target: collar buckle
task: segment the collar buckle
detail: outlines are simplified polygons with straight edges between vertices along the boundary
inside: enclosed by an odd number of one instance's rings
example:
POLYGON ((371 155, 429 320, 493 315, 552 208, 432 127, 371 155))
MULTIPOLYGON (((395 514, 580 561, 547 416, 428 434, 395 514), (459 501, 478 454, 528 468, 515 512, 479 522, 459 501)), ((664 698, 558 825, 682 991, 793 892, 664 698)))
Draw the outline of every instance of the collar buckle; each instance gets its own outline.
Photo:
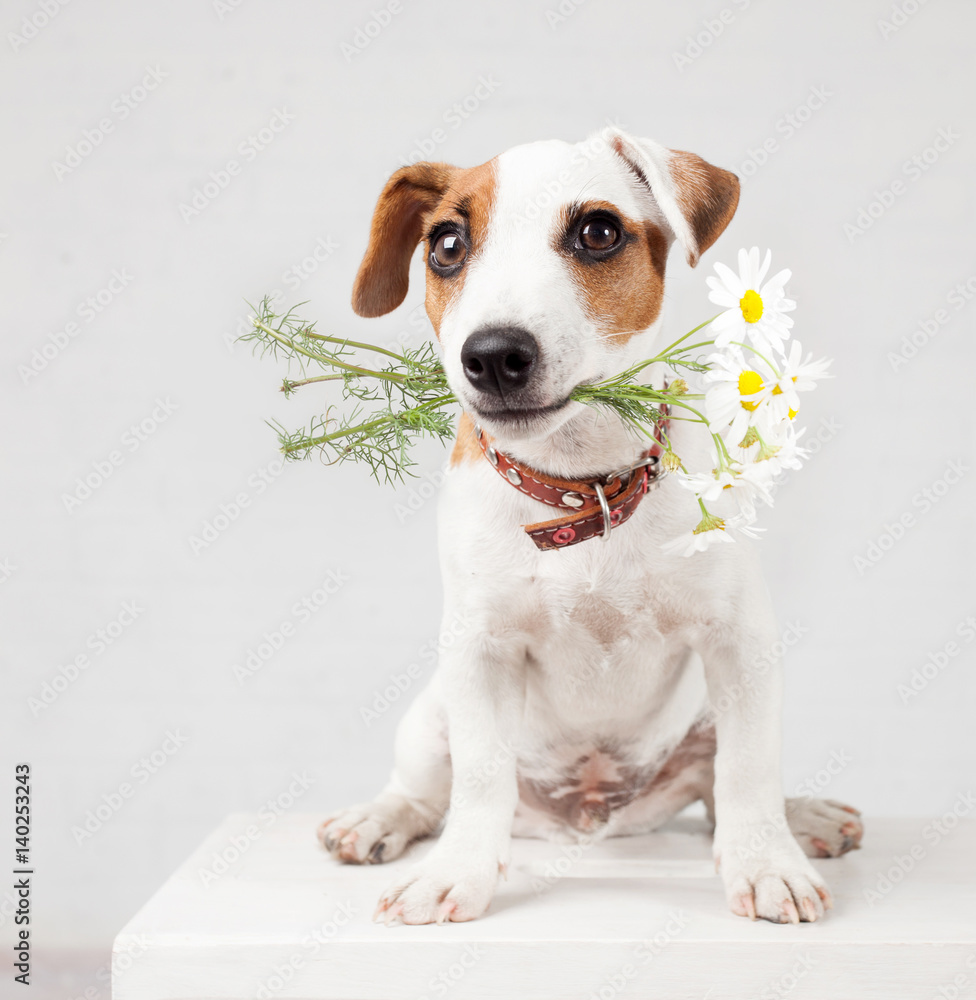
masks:
POLYGON ((620 470, 611 473, 605 476, 602 481, 595 481, 593 484, 595 488, 601 486, 600 494, 602 495, 602 486, 607 486, 615 480, 644 467, 658 464, 660 459, 658 455, 647 455, 636 462, 620 470))
POLYGON ((609 541, 611 528, 613 527, 612 514, 602 483, 599 481, 594 481, 593 486, 600 504, 603 520, 603 526, 602 537, 605 542, 609 541))

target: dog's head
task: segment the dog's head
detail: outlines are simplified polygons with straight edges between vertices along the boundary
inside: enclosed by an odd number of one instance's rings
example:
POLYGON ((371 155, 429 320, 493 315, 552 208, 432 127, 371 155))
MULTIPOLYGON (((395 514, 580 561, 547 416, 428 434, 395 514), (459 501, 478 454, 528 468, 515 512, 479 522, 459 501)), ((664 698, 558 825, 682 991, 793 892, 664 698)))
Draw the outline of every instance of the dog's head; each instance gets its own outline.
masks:
POLYGON ((478 167, 463 169, 441 163, 419 163, 394 172, 381 194, 373 217, 368 246, 355 282, 352 306, 362 316, 380 316, 399 306, 407 292, 410 260, 418 243, 424 242, 427 262, 426 310, 440 342, 449 383, 465 409, 497 437, 536 437, 551 433, 580 406, 568 400, 573 388, 621 372, 646 355, 659 325, 667 252, 676 240, 692 266, 727 226, 735 210, 739 191, 738 178, 690 153, 670 150, 610 127, 578 145, 552 140, 516 147, 478 167))

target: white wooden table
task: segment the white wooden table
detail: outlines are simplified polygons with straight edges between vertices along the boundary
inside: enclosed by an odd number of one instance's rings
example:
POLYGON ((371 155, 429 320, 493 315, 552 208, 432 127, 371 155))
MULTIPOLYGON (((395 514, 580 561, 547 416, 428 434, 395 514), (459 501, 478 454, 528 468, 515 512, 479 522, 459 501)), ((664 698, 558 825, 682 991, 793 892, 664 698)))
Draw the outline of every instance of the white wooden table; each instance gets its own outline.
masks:
POLYGON ((698 821, 684 820, 653 836, 612 840, 584 849, 529 840, 515 840, 511 870, 486 917, 471 923, 416 927, 372 924, 376 898, 397 873, 430 847, 422 844, 393 864, 361 868, 334 864, 315 842, 316 816, 295 814, 264 828, 256 815, 229 817, 138 913, 115 941, 114 1000, 397 1000, 490 998, 520 1000, 653 1000, 767 998, 959 1000, 976 996, 976 820, 964 820, 933 846, 927 820, 866 820, 865 848, 844 858, 818 862, 834 893, 837 907, 822 924, 782 926, 736 918, 727 911, 720 881, 712 869, 709 840, 698 821))

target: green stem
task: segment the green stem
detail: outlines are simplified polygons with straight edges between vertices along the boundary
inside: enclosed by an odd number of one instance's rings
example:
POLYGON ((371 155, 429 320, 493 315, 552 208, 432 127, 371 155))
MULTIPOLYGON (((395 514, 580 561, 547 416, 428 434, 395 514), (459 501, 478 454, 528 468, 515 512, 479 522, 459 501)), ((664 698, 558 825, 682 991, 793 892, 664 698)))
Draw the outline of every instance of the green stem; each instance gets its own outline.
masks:
POLYGON ((314 438, 308 438, 296 443, 283 446, 280 450, 285 454, 291 454, 297 451, 307 450, 353 434, 359 432, 366 432, 385 425, 395 419, 394 415, 390 414, 379 419, 363 423, 351 428, 344 429, 328 434, 320 435, 314 438))
POLYGON ((686 397, 675 397, 673 402, 677 405, 681 406, 693 413, 698 417, 701 422, 707 425, 708 421, 700 411, 693 407, 681 401, 686 397))
POLYGON ((350 340, 342 340, 344 339, 319 334, 309 331, 305 331, 301 335, 305 337, 346 346, 368 350, 382 354, 401 362, 407 363, 407 359, 402 355, 372 344, 350 340))
POLYGON ((706 346, 714 345, 714 340, 707 340, 709 341, 704 341, 691 345, 682 348, 681 353, 686 354, 691 351, 706 346))
POLYGON ((455 402, 453 393, 427 401, 409 410, 404 411, 399 414, 387 414, 380 418, 362 423, 353 427, 344 429, 312 438, 307 438, 300 442, 285 446, 281 449, 283 453, 288 454, 326 444, 332 441, 351 436, 358 433, 365 433, 401 419, 408 413, 417 411, 434 409, 455 402))
POLYGON ((720 435, 713 433, 712 435, 716 448, 717 453, 720 457, 724 456, 725 462, 722 463, 723 467, 730 468, 733 460, 727 448, 725 441, 720 435))
POLYGON ((714 316, 710 319, 697 326, 676 341, 661 353, 665 355, 672 353, 675 348, 685 340, 714 321, 721 313, 714 316))
POLYGON ((291 339, 281 334, 255 319, 253 325, 283 345, 316 361, 321 364, 328 364, 367 377, 371 377, 401 385, 407 380, 405 376, 400 376, 385 372, 380 372, 348 364, 330 356, 326 357, 311 352, 297 344, 291 339))
MULTIPOLYGON (((345 377, 340 374, 332 374, 313 377, 295 381, 284 379, 285 383, 288 387, 288 391, 292 390, 305 385, 313 383, 334 380, 340 380, 345 377)), ((284 390, 284 384, 281 389, 284 390)))

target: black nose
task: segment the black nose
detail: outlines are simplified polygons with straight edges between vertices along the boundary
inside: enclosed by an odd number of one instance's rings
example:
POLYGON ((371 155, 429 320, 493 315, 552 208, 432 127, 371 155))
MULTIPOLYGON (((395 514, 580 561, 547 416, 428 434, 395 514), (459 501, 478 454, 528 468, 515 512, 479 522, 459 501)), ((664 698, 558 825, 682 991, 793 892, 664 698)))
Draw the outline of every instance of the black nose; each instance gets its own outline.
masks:
POLYGON ((501 397, 522 388, 528 383, 538 356, 538 347, 536 341, 528 331, 517 327, 492 327, 474 333, 464 343, 461 353, 461 360, 466 375, 471 384, 478 389, 501 397))

